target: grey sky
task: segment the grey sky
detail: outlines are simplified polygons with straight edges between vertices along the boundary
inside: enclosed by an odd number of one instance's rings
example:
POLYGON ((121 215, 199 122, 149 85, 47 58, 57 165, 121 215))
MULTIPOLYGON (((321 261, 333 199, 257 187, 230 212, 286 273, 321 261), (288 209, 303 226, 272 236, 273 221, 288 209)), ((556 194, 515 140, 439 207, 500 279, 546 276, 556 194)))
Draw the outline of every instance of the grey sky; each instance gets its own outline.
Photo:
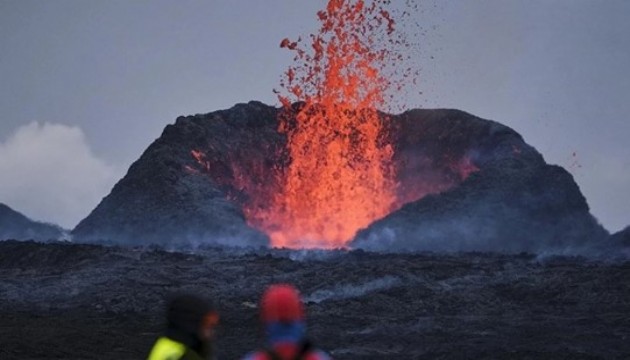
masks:
MULTIPOLYGON (((273 104, 277 103, 272 91, 290 60, 290 54, 278 48, 281 38, 308 34, 317 28, 315 12, 326 3, 322 0, 104 1, 70 0, 42 1, 0 0, 0 200, 32 217, 72 227, 92 209, 165 126, 180 115, 213 111, 254 99, 273 104), (47 151, 54 146, 64 147, 64 151, 47 151), (49 142, 46 146, 26 146, 39 142, 49 142), (80 200, 72 189, 80 189, 80 200)), ((416 14, 418 23, 429 31, 418 39, 422 52, 416 57, 421 68, 421 96, 409 93, 404 101, 411 107, 453 107, 502 122, 520 132, 551 163, 562 165, 574 175, 596 216, 611 232, 630 224, 630 148, 627 144, 630 133, 630 36, 630 2, 622 0, 591 1, 579 0, 475 0, 420 2, 422 11, 416 14)))

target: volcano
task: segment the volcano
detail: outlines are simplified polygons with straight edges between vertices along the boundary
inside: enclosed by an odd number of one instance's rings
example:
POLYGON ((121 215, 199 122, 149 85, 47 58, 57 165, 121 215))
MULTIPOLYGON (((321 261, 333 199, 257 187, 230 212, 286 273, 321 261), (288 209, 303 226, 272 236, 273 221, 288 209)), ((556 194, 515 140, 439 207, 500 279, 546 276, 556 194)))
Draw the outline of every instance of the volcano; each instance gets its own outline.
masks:
POLYGON ((279 44, 293 55, 293 62, 282 75, 279 89, 274 89, 282 106, 278 109, 255 101, 205 115, 180 117, 152 144, 97 208, 72 231, 78 240, 139 244, 184 245, 212 244, 298 248, 358 248, 381 251, 452 250, 515 251, 591 251, 610 236, 589 213, 588 205, 571 176, 563 168, 547 165, 541 155, 510 128, 457 110, 411 110, 394 116, 378 109, 394 109, 400 94, 416 83, 418 73, 409 63, 412 44, 396 21, 406 19, 410 13, 395 11, 386 0, 348 2, 331 0, 317 15, 321 27, 309 36, 282 40, 279 44))
POLYGON ((0 202, 0 239, 31 240, 46 241, 60 239, 64 237, 65 230, 58 226, 53 224, 46 223, 35 221, 31 219, 19 212, 0 202))
MULTIPOLYGON (((519 252, 524 251, 583 252, 606 247, 609 234, 590 213, 587 203, 570 174, 561 167, 546 164, 542 156, 515 131, 497 122, 482 119, 458 110, 439 110, 415 109, 396 115, 381 114, 393 148, 391 165, 396 175, 394 191, 400 205, 362 229, 347 243, 347 247, 381 251, 449 250, 519 252)), ((126 175, 101 202, 72 232, 76 240, 137 245, 189 246, 193 245, 270 246, 269 229, 251 214, 252 208, 264 208, 278 192, 279 177, 291 161, 286 150, 287 136, 278 130, 281 109, 253 101, 226 110, 177 118, 131 167, 126 175)))

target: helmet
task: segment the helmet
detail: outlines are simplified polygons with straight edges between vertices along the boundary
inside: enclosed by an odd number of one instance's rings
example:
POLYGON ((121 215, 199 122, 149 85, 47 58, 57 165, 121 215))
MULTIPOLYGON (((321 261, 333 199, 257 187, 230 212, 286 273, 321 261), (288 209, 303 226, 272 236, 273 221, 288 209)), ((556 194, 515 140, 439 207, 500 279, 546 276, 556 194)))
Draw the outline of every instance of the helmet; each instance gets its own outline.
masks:
POLYGON ((304 320, 304 311, 302 302, 297 289, 291 285, 285 284, 276 284, 269 287, 263 295, 261 302, 261 316, 263 323, 279 322, 286 323, 304 320))

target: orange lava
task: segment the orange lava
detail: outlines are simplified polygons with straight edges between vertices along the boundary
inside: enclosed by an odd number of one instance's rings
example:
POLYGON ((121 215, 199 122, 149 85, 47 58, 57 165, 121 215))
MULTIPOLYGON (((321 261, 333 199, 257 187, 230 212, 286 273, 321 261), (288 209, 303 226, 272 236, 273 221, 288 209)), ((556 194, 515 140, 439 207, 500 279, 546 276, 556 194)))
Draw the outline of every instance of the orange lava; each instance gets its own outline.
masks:
POLYGON ((245 209, 251 224, 268 233, 274 247, 309 248, 330 248, 345 247, 358 230, 391 212, 396 205, 396 185, 392 162, 393 151, 383 127, 383 119, 377 111, 385 106, 386 93, 394 83, 383 74, 384 67, 392 65, 396 59, 387 47, 395 42, 395 23, 386 7, 388 1, 357 1, 329 0, 326 9, 317 13, 321 26, 319 32, 310 37, 309 46, 305 46, 300 38, 296 42, 285 38, 279 45, 295 53, 295 64, 285 72, 279 95, 284 110, 279 131, 287 135, 290 164, 281 176, 279 191, 273 195, 268 208, 245 209), (298 110, 292 110, 292 102, 301 102, 298 110))
MULTIPOLYGON (((321 29, 306 40, 284 38, 279 45, 294 54, 294 64, 285 71, 277 93, 282 106, 278 131, 286 136, 286 149, 275 148, 270 144, 260 153, 247 152, 243 155, 231 152, 218 156, 215 149, 210 149, 211 157, 195 149, 191 153, 200 168, 186 167, 190 173, 207 173, 231 201, 241 206, 248 224, 268 234, 274 247, 304 248, 345 248, 358 231, 409 202, 449 189, 479 169, 467 155, 455 161, 449 156, 437 161, 440 165, 434 166, 431 159, 423 159, 421 155, 395 154, 388 129, 392 129, 388 116, 378 111, 399 108, 397 95, 409 84, 415 84, 418 72, 404 66, 410 58, 402 50, 409 48, 404 31, 398 30, 394 18, 400 18, 388 10, 391 0, 329 0, 325 9, 317 13, 321 29)), ((405 11, 399 17, 411 16, 405 11)))

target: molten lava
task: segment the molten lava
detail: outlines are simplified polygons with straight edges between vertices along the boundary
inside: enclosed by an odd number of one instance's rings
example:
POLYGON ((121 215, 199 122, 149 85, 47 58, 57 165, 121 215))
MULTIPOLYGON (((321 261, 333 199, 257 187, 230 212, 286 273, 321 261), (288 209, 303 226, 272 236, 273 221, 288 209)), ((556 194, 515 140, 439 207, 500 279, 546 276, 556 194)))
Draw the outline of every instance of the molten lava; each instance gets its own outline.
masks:
POLYGON ((321 24, 319 33, 310 37, 310 49, 304 47, 301 41, 282 40, 280 46, 295 53, 295 64, 286 71, 281 87, 288 94, 278 96, 284 108, 279 131, 287 135, 290 164, 282 175, 280 189, 272 198, 268 208, 250 211, 250 222, 268 233, 275 247, 327 248, 344 247, 357 231, 392 211, 396 205, 396 181, 391 162, 393 152, 377 109, 383 108, 387 91, 393 83, 383 74, 383 69, 395 60, 387 46, 394 42, 394 21, 385 7, 386 1, 354 1, 330 0, 325 9, 317 13, 321 24), (296 111, 292 107, 293 101, 301 104, 296 111), (391 41, 382 41, 389 36, 391 41))
POLYGON ((396 173, 415 165, 404 156, 398 158, 402 163, 396 164, 388 116, 378 111, 392 108, 392 101, 406 83, 416 83, 411 69, 400 66, 406 59, 400 54, 401 47, 408 46, 403 33, 398 33, 393 16, 387 9, 390 0, 329 0, 326 8, 317 14, 321 25, 318 33, 311 35, 309 41, 283 39, 279 46, 294 53, 294 63, 284 74, 278 96, 282 106, 278 131, 286 136, 286 149, 273 153, 274 159, 263 159, 256 155, 245 158, 207 158, 203 152, 193 150, 191 154, 201 166, 201 171, 214 173, 213 179, 227 194, 229 199, 241 205, 250 225, 268 234, 274 247, 307 248, 344 248, 358 230, 410 202, 432 193, 447 189, 476 169, 471 162, 457 163, 451 172, 460 174, 456 177, 414 178, 396 173))

